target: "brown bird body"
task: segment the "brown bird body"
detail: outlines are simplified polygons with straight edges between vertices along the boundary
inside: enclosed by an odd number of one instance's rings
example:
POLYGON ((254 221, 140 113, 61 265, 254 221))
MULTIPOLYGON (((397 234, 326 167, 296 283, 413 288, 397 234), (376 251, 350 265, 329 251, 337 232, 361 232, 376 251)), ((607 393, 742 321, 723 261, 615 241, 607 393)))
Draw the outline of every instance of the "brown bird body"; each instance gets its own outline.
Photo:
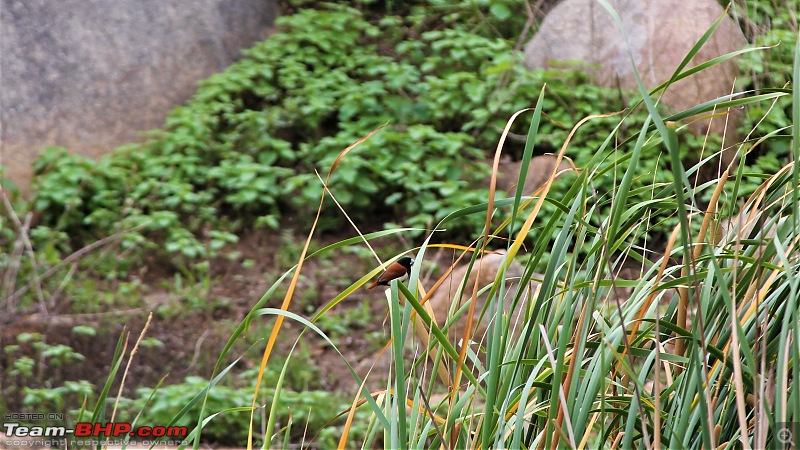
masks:
POLYGON ((389 266, 384 273, 380 275, 376 281, 366 289, 371 289, 379 285, 388 286, 390 281, 409 275, 414 261, 412 258, 407 257, 403 257, 389 266))

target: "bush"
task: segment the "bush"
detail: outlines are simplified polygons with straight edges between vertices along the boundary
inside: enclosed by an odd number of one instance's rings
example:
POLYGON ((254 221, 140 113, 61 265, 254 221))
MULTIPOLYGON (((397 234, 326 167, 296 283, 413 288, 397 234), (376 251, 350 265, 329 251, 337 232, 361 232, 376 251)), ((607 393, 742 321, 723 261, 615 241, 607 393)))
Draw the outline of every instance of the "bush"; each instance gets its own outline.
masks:
MULTIPOLYGON (((327 422, 351 405, 342 395, 321 390, 294 391, 283 387, 281 391, 281 406, 275 423, 284 428, 292 420, 292 442, 300 442, 306 432, 312 434, 305 436, 308 441, 318 432, 323 439, 316 442, 324 448, 335 447, 334 437, 340 432, 340 424, 327 422)), ((247 407, 252 403, 254 385, 237 387, 217 385, 210 391, 205 399, 205 417, 220 412, 204 427, 202 433, 203 441, 226 445, 246 445, 250 419, 249 411, 230 409, 247 407)), ((163 387, 150 399, 153 390, 149 388, 139 388, 135 399, 122 400, 123 415, 128 415, 132 418, 142 411, 139 424, 171 424, 176 414, 185 406, 191 395, 200 392, 208 386, 209 381, 199 376, 189 376, 183 382, 163 387)), ((185 427, 190 431, 197 425, 200 414, 200 403, 176 421, 173 425, 185 427)), ((274 395, 274 389, 262 388, 258 404, 270 404, 274 395)), ((266 426, 257 422, 254 427, 266 426)), ((257 412, 256 421, 260 416, 262 412, 257 412)))
MULTIPOLYGON (((371 130, 389 122, 389 126, 359 147, 335 174, 330 184, 339 201, 360 221, 395 220, 416 227, 432 227, 447 211, 486 200, 486 190, 480 185, 489 173, 484 160, 492 149, 506 116, 531 104, 549 74, 528 72, 513 58, 508 41, 472 33, 456 25, 449 29, 424 31, 416 41, 401 33, 408 24, 398 17, 386 17, 376 25, 366 21, 356 9, 329 6, 319 10, 302 10, 277 22, 282 32, 244 52, 247 57, 202 83, 192 101, 170 113, 164 133, 144 144, 124 147, 96 163, 52 148, 36 164, 35 206, 47 226, 64 231, 75 240, 147 223, 144 233, 152 240, 164 239, 166 251, 193 258, 213 255, 201 242, 209 239, 208 228, 229 231, 255 226, 277 227, 283 214, 307 216, 323 190, 313 171, 324 173, 341 151, 371 130), (511 81, 502 90, 496 87, 507 76, 511 81)), ((597 101, 607 104, 617 93, 588 86, 578 73, 551 80, 548 102, 578 106, 560 113, 556 107, 546 133, 553 138, 540 151, 556 149, 570 125, 589 113, 597 101)), ((474 232, 480 223, 460 223, 455 232, 474 232)), ((127 240, 130 245, 145 242, 137 235, 127 240)))

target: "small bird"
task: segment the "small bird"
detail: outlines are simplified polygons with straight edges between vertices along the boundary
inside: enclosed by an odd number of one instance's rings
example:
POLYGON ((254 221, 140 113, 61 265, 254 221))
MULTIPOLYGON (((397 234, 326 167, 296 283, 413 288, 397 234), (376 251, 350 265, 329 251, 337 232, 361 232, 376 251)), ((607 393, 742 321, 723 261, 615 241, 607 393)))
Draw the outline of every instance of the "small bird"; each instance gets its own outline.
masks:
POLYGON ((390 281, 410 275, 411 268, 414 262, 414 259, 407 257, 403 257, 389 266, 384 273, 380 275, 376 281, 366 289, 371 289, 379 285, 388 286, 390 281))

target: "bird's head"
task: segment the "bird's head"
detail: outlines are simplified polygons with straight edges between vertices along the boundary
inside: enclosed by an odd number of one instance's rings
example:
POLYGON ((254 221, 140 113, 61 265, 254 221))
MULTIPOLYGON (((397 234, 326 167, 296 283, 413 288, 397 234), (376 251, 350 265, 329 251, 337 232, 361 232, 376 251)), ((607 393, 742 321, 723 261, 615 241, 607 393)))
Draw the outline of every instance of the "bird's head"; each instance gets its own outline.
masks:
POLYGON ((404 258, 400 258, 397 262, 398 263, 405 267, 409 272, 414 263, 414 259, 413 259, 409 257, 402 257, 404 258))

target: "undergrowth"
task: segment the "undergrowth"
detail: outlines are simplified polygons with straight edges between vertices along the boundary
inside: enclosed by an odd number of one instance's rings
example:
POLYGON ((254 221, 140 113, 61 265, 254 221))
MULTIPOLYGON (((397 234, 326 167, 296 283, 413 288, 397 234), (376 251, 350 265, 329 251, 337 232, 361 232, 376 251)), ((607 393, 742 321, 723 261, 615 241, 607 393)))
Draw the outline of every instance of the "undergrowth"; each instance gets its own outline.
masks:
MULTIPOLYGON (((202 82, 190 102, 171 111, 164 128, 144 143, 125 146, 95 162, 57 148, 48 149, 34 165, 36 175, 31 202, 16 202, 16 211, 36 213, 30 234, 35 248, 52 249, 54 258, 121 231, 120 244, 126 253, 125 262, 111 257, 97 267, 102 273, 125 277, 130 266, 142 263, 146 255, 172 260, 174 265, 190 267, 199 260, 216 257, 236 242, 241 231, 254 228, 278 229, 287 219, 306 221, 322 189, 314 172, 330 165, 338 153, 368 130, 388 122, 389 126, 350 155, 349 164, 333 175, 332 190, 354 220, 372 229, 393 224, 428 230, 450 211, 483 201, 487 195, 488 157, 507 116, 534 103, 545 82, 549 93, 543 106, 548 112, 535 153, 557 152, 573 125, 603 104, 607 112, 623 110, 631 93, 593 86, 583 73, 570 71, 528 71, 510 39, 521 31, 523 16, 506 14, 505 9, 520 8, 513 2, 453 6, 421 1, 393 15, 326 3, 309 10, 295 4, 296 13, 277 19, 278 33, 244 52, 245 57, 224 71, 202 82), (496 34, 502 24, 510 36, 496 34)), ((615 121, 600 119, 582 127, 569 156, 578 167, 584 167, 615 121)), ((636 180, 670 182, 669 165, 654 147, 638 168, 636 180)), ((480 228, 480 221, 470 216, 448 227, 447 237, 466 237, 480 228)), ((336 230, 346 223, 332 204, 323 211, 322 230, 336 230)), ((687 136, 680 157, 689 163, 705 143, 687 136)), ((638 128, 647 114, 641 108, 631 111, 625 127, 638 128)), ((517 161, 521 156, 522 143, 509 144, 508 156, 517 161)), ((572 181, 558 181, 555 192, 567 192, 572 181)), ((6 226, 5 246, 14 241, 6 226)), ((714 146, 720 138, 713 136, 704 145, 714 146)), ((512 131, 524 135, 524 127, 515 126, 512 131)), ((630 144, 617 150, 627 153, 630 144)))

